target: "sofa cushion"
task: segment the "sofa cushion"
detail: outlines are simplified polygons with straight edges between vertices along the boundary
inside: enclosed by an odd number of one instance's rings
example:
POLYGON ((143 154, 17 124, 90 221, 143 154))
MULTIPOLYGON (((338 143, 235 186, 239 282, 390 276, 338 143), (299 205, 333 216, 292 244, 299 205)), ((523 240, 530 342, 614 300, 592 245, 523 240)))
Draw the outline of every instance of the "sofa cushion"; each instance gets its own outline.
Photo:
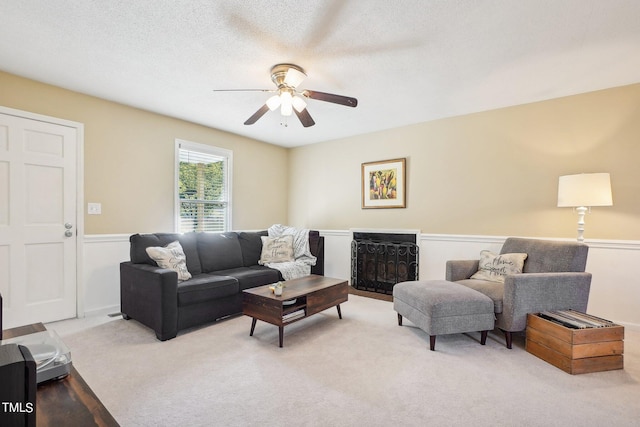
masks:
POLYGON ((477 291, 491 298, 494 304, 494 313, 502 313, 503 309, 503 305, 504 283, 474 279, 465 279, 454 282, 456 283, 477 291))
POLYGON ((268 272, 268 276, 264 276, 269 278, 269 284, 280 281, 284 281, 285 280, 282 275, 282 274, 279 270, 275 269, 265 266, 258 265, 254 265, 254 266, 247 267, 252 270, 268 272), (277 272, 277 279, 274 280, 273 272, 277 272))
POLYGON ((153 266, 157 266, 157 263, 147 254, 146 249, 148 247, 163 247, 174 241, 179 240, 179 233, 157 233, 155 234, 135 234, 130 236, 130 259, 132 263, 143 264, 148 264, 153 266))
POLYGON ((163 247, 176 240, 180 242, 186 257, 186 265, 189 272, 193 275, 199 275, 202 271, 196 243, 198 233, 191 232, 186 234, 172 233, 136 234, 130 236, 130 259, 132 263, 143 264, 148 264, 154 266, 159 265, 146 253, 146 248, 151 247, 163 247))
POLYGON ((262 236, 262 250, 260 258, 258 262, 261 265, 268 263, 291 262, 295 260, 294 256, 293 239, 293 235, 283 235, 285 236, 275 237, 262 236))
POLYGON ((175 241, 164 247, 147 247, 146 251, 151 258, 162 268, 170 269, 178 273, 178 281, 181 282, 189 279, 192 277, 186 266, 186 257, 182 247, 178 241, 175 241))
POLYGON ((186 264, 187 268, 192 275, 198 275, 202 273, 202 269, 201 265, 198 251, 197 246, 197 235, 200 233, 192 232, 187 232, 189 233, 180 234, 178 239, 184 251, 186 258, 186 264))
POLYGON ((183 306, 221 298, 237 294, 239 291, 239 283, 235 278, 218 275, 201 274, 193 277, 189 280, 179 283, 177 288, 178 306, 183 306))
POLYGON ((480 258, 477 272, 471 276, 472 279, 487 280, 487 281, 504 282, 505 276, 511 274, 518 274, 522 273, 524 261, 527 257, 527 253, 506 253, 497 255, 487 250, 483 250, 480 254, 480 258))
POLYGON ((248 267, 257 265, 262 251, 262 243, 261 236, 266 236, 267 234, 266 230, 261 232, 239 232, 238 236, 241 247, 243 259, 243 266, 248 267))
POLYGON ((211 274, 217 274, 225 276, 230 276, 238 280, 240 291, 247 289, 272 283, 279 281, 281 277, 278 271, 267 267, 256 266, 251 268, 246 267, 217 271, 211 274))
POLYGON ((243 259, 241 247, 236 233, 230 232, 228 233, 198 233, 197 240, 198 251, 203 272, 208 273, 235 268, 243 267, 243 259))

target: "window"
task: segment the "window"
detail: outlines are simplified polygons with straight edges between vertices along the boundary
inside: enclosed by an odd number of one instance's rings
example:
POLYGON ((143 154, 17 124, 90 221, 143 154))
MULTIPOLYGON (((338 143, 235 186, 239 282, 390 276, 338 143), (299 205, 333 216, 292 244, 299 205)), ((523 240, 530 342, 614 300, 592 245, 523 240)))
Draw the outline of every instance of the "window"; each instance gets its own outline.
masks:
POLYGON ((181 233, 195 231, 223 232, 231 229, 231 188, 232 152, 228 150, 181 140, 176 140, 176 188, 177 201, 176 230, 181 233))

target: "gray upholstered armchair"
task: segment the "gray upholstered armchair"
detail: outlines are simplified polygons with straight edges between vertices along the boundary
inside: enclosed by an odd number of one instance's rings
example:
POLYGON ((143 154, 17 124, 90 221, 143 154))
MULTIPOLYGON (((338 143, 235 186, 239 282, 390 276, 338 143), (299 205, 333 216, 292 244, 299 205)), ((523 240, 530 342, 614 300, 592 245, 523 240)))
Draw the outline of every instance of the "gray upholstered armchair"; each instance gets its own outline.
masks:
POLYGON ((499 254, 524 253, 528 254, 521 274, 506 275, 503 283, 469 278, 478 271, 479 260, 462 260, 448 261, 446 265, 446 279, 461 284, 478 291, 493 299, 496 316, 496 326, 505 333, 507 347, 512 348, 511 332, 523 331, 526 327, 526 314, 542 311, 572 309, 585 312, 587 307, 591 281, 591 274, 585 272, 588 249, 587 244, 520 238, 507 238, 499 254))

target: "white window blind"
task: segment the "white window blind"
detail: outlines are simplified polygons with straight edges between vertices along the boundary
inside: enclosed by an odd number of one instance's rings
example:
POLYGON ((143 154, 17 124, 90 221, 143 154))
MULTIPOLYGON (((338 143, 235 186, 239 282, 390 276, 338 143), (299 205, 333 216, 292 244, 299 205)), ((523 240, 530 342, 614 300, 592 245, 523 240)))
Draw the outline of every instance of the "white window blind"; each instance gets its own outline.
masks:
POLYGON ((178 210, 177 227, 178 231, 183 233, 193 231, 221 232, 230 230, 230 182, 231 152, 206 145, 177 140, 177 178, 178 210))

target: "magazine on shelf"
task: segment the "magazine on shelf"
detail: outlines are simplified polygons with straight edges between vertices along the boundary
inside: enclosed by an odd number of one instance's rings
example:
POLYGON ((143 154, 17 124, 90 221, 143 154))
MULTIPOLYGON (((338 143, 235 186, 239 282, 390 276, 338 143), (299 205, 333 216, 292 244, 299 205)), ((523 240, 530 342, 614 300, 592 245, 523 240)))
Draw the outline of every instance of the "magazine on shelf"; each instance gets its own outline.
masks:
POLYGON ((305 312, 304 309, 300 309, 289 313, 285 314, 282 316, 282 320, 285 321, 291 321, 305 316, 305 312))

